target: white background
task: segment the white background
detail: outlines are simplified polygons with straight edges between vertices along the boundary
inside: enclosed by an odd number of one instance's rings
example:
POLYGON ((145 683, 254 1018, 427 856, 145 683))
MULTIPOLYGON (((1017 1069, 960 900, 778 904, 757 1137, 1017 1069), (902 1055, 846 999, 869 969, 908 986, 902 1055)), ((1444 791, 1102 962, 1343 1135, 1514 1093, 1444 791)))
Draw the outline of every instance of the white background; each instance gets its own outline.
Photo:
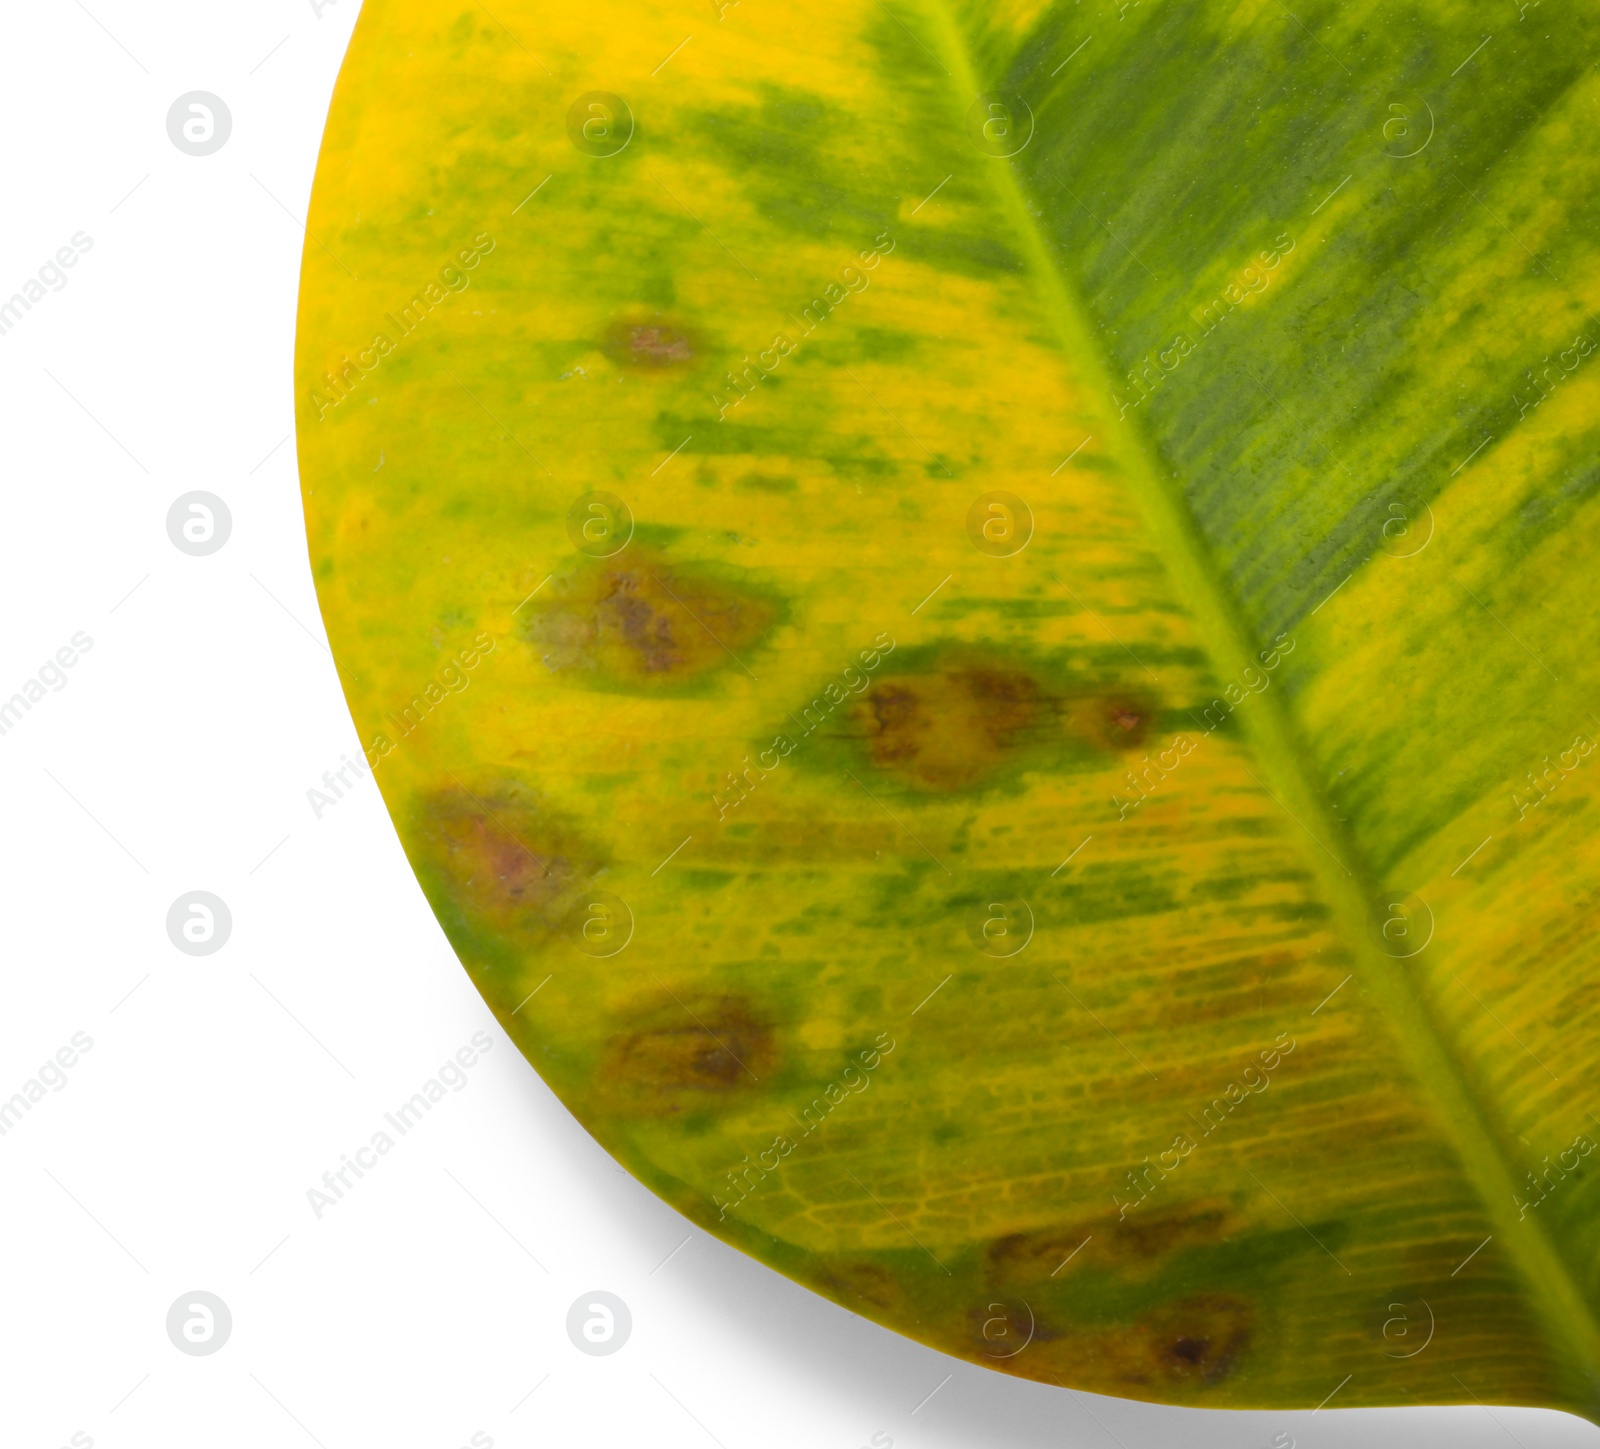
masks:
POLYGON ((370 779, 317 820, 305 792, 358 748, 326 647, 307 566, 292 438, 291 358, 302 227, 330 90, 356 14, 355 1, 253 0, 250 4, 53 0, 5 15, 3 300, 81 230, 94 247, 0 342, 4 500, 0 698, 9 697, 79 630, 94 646, 0 743, 6 905, 0 1026, 0 1100, 81 1030, 94 1046, 0 1143, 0 1442, 23 1449, 81 1445, 447 1449, 494 1444, 837 1449, 878 1446, 1237 1446, 1595 1446, 1600 1434, 1579 1420, 1540 1411, 1479 1409, 1225 1414, 1163 1409, 1059 1391, 944 1358, 838 1309, 692 1228, 609 1161, 509 1045, 461 971, 416 887, 370 779), (319 1221, 306 1194, 477 1030, 496 1043, 454 1094, 319 1221), (564 1331, 568 1305, 593 1288, 618 1293, 633 1312, 632 1338, 608 1358, 579 1354, 564 1331), (230 541, 211 558, 186 557, 167 540, 170 503, 194 488, 221 495, 234 516, 230 541), (195 888, 217 893, 233 911, 232 937, 210 957, 181 955, 164 929, 169 904, 195 888), (169 1304, 196 1288, 218 1294, 233 1312, 232 1336, 214 1356, 180 1354, 164 1330, 169 1304), (220 94, 234 117, 230 141, 208 158, 185 156, 167 139, 167 108, 192 89, 220 94))

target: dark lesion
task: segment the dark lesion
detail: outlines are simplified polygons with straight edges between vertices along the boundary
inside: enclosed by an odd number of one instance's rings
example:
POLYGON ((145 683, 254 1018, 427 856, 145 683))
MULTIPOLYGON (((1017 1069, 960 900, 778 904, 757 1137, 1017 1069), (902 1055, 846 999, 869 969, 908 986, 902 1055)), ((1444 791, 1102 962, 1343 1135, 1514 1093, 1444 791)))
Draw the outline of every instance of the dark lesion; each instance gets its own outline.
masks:
POLYGON ((758 1090, 777 1062, 775 1030, 750 1001, 740 996, 670 991, 626 1016, 604 1045, 598 1070, 597 1088, 611 1110, 627 1116, 670 1116, 758 1090))
MULTIPOLYGON (((999 1236, 986 1245, 980 1258, 986 1303, 993 1314, 1001 1304, 1025 1304, 1035 1326, 1030 1346, 1015 1367, 1005 1361, 994 1366, 1030 1374, 1037 1366, 1093 1390, 1116 1393, 1159 1387, 1200 1401, 1235 1374, 1246 1359, 1256 1331, 1256 1311, 1250 1299, 1233 1293, 1186 1290, 1163 1292, 1164 1285, 1187 1275, 1179 1264, 1221 1249, 1242 1227, 1237 1209, 1224 1199, 1205 1196, 1126 1218, 1114 1213, 1087 1215, 999 1236), (1129 1298, 1149 1305, 1129 1315, 1119 1308, 1129 1298)), ((963 1333, 971 1357, 973 1315, 969 1312, 963 1333)))
POLYGON ((1224 1294, 1201 1294, 1188 1297, 1153 1311, 1141 1324, 1156 1371, 1168 1381, 1208 1386, 1219 1384, 1232 1375, 1251 1342, 1253 1314, 1244 1299, 1224 1294))
POLYGON ((998 1237, 989 1243, 984 1254, 985 1276, 990 1285, 1023 1291, 1053 1282, 1069 1260, 1078 1274, 1086 1270, 1115 1272, 1121 1278, 1144 1278, 1165 1268, 1176 1255, 1217 1246, 1240 1228, 1240 1215, 1225 1199, 1210 1197, 1190 1200, 1128 1216, 1108 1212, 998 1237))
POLYGON ((812 1283, 824 1294, 842 1305, 877 1315, 900 1307, 907 1299, 900 1277, 884 1264, 845 1255, 818 1258, 812 1272, 812 1283))
POLYGON ((1166 1300, 1131 1321, 1081 1316, 1070 1300, 989 1296, 985 1302, 969 1307, 961 1327, 960 1351, 975 1362, 1030 1377, 1052 1377, 1091 1391, 1143 1397, 1153 1389, 1189 1402, 1206 1402, 1246 1364, 1255 1335, 1255 1314, 1247 1300, 1230 1294, 1193 1293, 1166 1300))
POLYGON ((616 318, 606 330, 602 342, 602 350, 616 362, 633 371, 662 374, 686 371, 703 355, 703 345, 697 330, 684 321, 662 312, 635 312, 616 318))
POLYGON ((996 1300, 990 1296, 987 1301, 969 1306, 966 1318, 966 1331, 970 1348, 976 1350, 980 1362, 986 1360, 1004 1365, 1036 1346, 1051 1344, 1060 1336, 1058 1330, 1042 1319, 1029 1302, 996 1300))
POLYGON ((1150 734, 1154 710, 1152 702, 1129 695, 1111 695, 1097 702, 1097 708, 1085 712, 1086 721, 1104 747, 1115 750, 1141 748, 1150 734))
POLYGON ((872 765, 919 791, 955 793, 984 787, 1019 766, 1093 767, 1141 746, 1150 735, 1157 705, 1138 693, 1060 678, 1031 663, 959 648, 934 657, 923 667, 882 674, 850 707, 850 730, 862 740, 872 765))
POLYGON ((669 693, 728 670, 750 673, 745 656, 760 644, 781 616, 774 598, 705 568, 671 562, 658 551, 637 545, 612 558, 577 567, 544 590, 525 615, 520 632, 551 673, 593 685, 647 693, 669 693))
POLYGON ((930 790, 959 790, 972 787, 1000 769, 1029 740, 1039 738, 1054 712, 1038 680, 1020 670, 972 665, 923 674, 881 676, 860 700, 854 715, 874 765, 930 790))
POLYGON ((605 868, 602 854, 519 783, 485 783, 474 788, 453 780, 450 785, 418 800, 412 811, 412 841, 453 910, 474 927, 505 937, 545 936, 556 929, 574 894, 605 868))

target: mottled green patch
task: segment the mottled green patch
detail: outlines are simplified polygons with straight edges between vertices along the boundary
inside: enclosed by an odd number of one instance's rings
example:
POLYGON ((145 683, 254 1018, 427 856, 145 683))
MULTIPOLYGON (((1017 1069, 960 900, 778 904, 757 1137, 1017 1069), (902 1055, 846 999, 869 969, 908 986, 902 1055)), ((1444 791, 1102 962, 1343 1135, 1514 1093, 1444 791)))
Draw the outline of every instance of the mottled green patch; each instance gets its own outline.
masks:
POLYGON ((501 640, 489 664, 376 772, 439 919, 521 1050, 629 1171, 710 1230, 857 1310, 974 1363, 1076 1387, 1207 1406, 1363 1404, 1463 1397, 1595 1409, 1596 1175, 1573 1169, 1519 1222, 1513 1188, 1573 1139, 1595 1012, 1592 761, 1519 820, 1509 790, 1585 725, 1597 642, 1585 567, 1597 525, 1589 369, 1560 356, 1588 321, 1597 231, 1595 15, 1548 4, 1505 28, 1434 0, 1310 0, 1307 7, 1127 4, 1113 27, 1067 3, 896 0, 738 8, 647 84, 684 27, 658 0, 497 7, 370 0, 336 99, 307 232, 299 394, 482 226, 498 240, 468 290, 357 382, 329 418, 300 413, 308 523, 328 630, 364 742, 469 626, 501 640), (1164 1181, 1165 1146, 1281 1031, 1301 1042, 1266 1089, 1164 1181), (585 155, 563 129, 571 90, 540 66, 627 90, 639 133, 616 157, 585 155), (632 543, 611 561, 573 558, 566 511, 582 488, 613 488, 639 511, 632 543), (1426 953, 1398 962, 1370 942, 1368 901, 1395 882, 1428 898, 1439 930, 1426 953), (635 943, 603 961, 561 937, 570 904, 603 879, 638 915, 635 943), (1205 734, 1204 713, 1282 628, 1299 641, 1264 693, 1237 705, 1176 772, 1158 766, 1175 733, 1205 734), (961 526, 973 497, 1003 487, 1028 497, 1037 531, 1022 555, 982 558, 961 526), (774 368, 751 360, 880 235, 884 264, 774 368), (993 88, 1029 101, 1035 135, 1009 159, 986 153, 969 107, 993 88), (1432 1302, 1450 1328, 1416 1361, 1386 1355, 1389 1293, 1432 1302), (1024 952, 998 961, 972 939, 972 914, 1022 899, 1035 927, 1024 952), (826 1110, 847 1049, 881 1028, 902 1041, 865 1090, 826 1110), (709 786, 782 731, 799 731, 799 754, 755 769, 722 821, 709 786), (683 636, 679 572, 729 627, 683 636), (791 1108, 821 1125, 774 1166, 791 1108), (1439 121, 1425 149, 1394 155, 1425 104, 1439 121), (1121 1217, 1111 1197, 1131 1172, 1157 1192, 1121 1217), (1432 509, 1438 529, 1424 552, 1395 548, 1432 509), (836 674, 881 627, 878 663, 836 674), (1551 356, 1537 404, 1520 375, 1551 356))
POLYGON ((791 475, 772 475, 755 472, 743 474, 737 481, 736 486, 743 490, 781 495, 792 494, 797 490, 797 480, 791 475))
POLYGON ((881 161, 875 169, 863 169, 849 142, 854 132, 854 116, 815 92, 765 81, 758 85, 759 100, 753 105, 726 105, 715 110, 697 110, 686 117, 688 127, 749 191, 762 216, 797 235, 833 240, 856 250, 893 222, 897 198, 881 161))
POLYGON ((721 889, 737 878, 734 872, 699 869, 685 869, 678 872, 676 879, 687 889, 701 891, 715 891, 721 889))

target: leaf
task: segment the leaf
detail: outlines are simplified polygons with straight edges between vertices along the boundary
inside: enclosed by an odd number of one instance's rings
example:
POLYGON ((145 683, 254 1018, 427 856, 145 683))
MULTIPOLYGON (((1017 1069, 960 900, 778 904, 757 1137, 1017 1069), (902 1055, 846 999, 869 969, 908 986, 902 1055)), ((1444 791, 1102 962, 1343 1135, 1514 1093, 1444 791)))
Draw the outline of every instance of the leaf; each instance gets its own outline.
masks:
POLYGON ((1444 4, 880 3, 474 5, 368 0, 333 103, 308 228, 296 385, 310 547, 324 614, 362 741, 421 883, 478 988, 535 1067, 615 1157, 685 1215, 824 1295, 947 1352, 1041 1381, 1165 1402, 1246 1408, 1486 1401, 1597 1413, 1594 903, 1596 504, 1596 17, 1523 0, 1484 19, 1444 4))

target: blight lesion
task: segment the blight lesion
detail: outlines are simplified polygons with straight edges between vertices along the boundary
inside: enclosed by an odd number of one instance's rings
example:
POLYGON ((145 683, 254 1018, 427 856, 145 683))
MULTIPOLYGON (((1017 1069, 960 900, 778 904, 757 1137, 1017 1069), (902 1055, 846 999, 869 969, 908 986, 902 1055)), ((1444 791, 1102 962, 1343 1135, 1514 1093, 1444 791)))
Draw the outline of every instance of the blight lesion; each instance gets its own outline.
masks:
POLYGON ((861 742, 872 765, 919 792, 955 793, 987 787, 1019 767, 1070 768, 1112 763, 1117 756, 1144 743, 1157 711, 1157 702, 1128 689, 1054 678, 1051 672, 1027 661, 958 648, 935 656, 923 666, 880 675, 850 708, 847 729, 861 742))
POLYGON ((486 942, 501 942, 514 951, 548 944, 579 892, 606 868, 606 854, 519 781, 504 779, 470 786, 452 779, 439 789, 414 800, 407 834, 409 851, 417 863, 432 902, 453 937, 463 933, 486 942))
POLYGON ((689 371, 702 357, 704 349, 699 333, 691 324, 665 313, 635 311, 618 317, 607 327, 601 346, 606 355, 627 370, 658 374, 675 374, 689 371))
POLYGON ((774 1071, 778 1057, 777 1033, 762 1009, 739 993, 680 990, 675 993, 663 988, 658 998, 620 1009, 616 1026, 602 1052, 593 1088, 604 1110, 624 1118, 667 1117, 735 1101, 766 1090, 763 1081, 774 1071))
POLYGON ((641 546, 632 546, 614 558, 578 567, 550 584, 530 608, 519 632, 551 674, 592 687, 635 693, 673 693, 729 671, 751 673, 745 656, 757 647, 780 619, 782 611, 775 597, 708 570, 671 562, 662 552, 641 546))

